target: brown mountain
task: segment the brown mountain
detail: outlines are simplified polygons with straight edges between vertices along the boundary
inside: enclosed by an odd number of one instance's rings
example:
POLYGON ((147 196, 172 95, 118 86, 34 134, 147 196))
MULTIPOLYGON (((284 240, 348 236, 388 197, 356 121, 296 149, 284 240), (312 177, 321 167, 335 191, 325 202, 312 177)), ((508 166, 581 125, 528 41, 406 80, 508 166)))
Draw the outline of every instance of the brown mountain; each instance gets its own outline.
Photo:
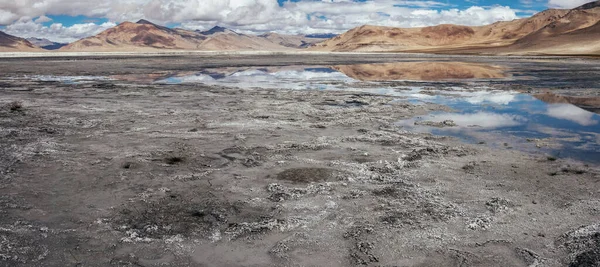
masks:
POLYGON ((511 44, 520 38, 540 29, 549 23, 555 21, 568 12, 567 10, 550 9, 529 18, 515 20, 508 22, 498 22, 490 25, 475 27, 446 24, 436 26, 419 28, 397 28, 365 25, 354 29, 317 45, 314 50, 339 51, 403 51, 424 49, 490 45, 499 46, 511 44))
POLYGON ((343 73, 347 76, 354 79, 364 81, 410 80, 419 81, 431 81, 461 79, 495 79, 507 77, 504 69, 500 67, 482 64, 458 62, 400 62, 398 63, 372 64, 344 65, 334 67, 334 69, 343 73))
POLYGON ((600 33, 597 24, 600 20, 600 1, 595 1, 571 10, 551 9, 539 13, 531 17, 509 21, 498 22, 493 24, 475 27, 456 25, 440 25, 431 27, 415 28, 400 28, 373 26, 366 25, 351 30, 343 34, 316 45, 312 50, 333 51, 385 51, 408 52, 471 53, 506 53, 595 54, 600 54, 600 45, 593 40, 600 40, 600 33))
POLYGON ((62 43, 54 42, 44 38, 39 38, 32 37, 25 39, 30 42, 36 46, 46 50, 56 50, 61 48, 62 47, 67 45, 69 43, 62 43))
POLYGON ((171 49, 188 50, 198 49, 200 44, 207 38, 196 32, 177 29, 172 29, 154 24, 145 20, 141 20, 136 23, 126 22, 120 24, 115 27, 106 30, 94 36, 85 38, 70 44, 60 49, 62 51, 138 51, 162 49, 171 49))
POLYGON ((25 39, 10 35, 0 31, 0 52, 16 52, 20 51, 29 52, 42 51, 41 49, 25 39))
POLYGON ((287 35, 275 33, 268 33, 258 36, 259 37, 264 38, 268 40, 273 43, 278 44, 285 47, 296 48, 305 48, 310 47, 314 45, 328 39, 324 38, 320 38, 308 37, 305 35, 287 35))
POLYGON ((320 39, 281 35, 268 35, 260 36, 241 34, 218 26, 206 31, 192 31, 180 29, 173 29, 158 25, 145 20, 141 20, 136 23, 124 22, 97 35, 83 39, 63 47, 60 51, 150 51, 160 49, 187 50, 222 51, 235 50, 257 50, 280 51, 300 48, 308 43, 312 44, 322 40, 320 39))
POLYGON ((520 39, 510 46, 509 50, 536 52, 554 54, 600 54, 600 24, 600 1, 595 1, 570 11, 559 19, 548 24, 542 28, 520 39))
POLYGON ((287 47, 263 37, 252 35, 242 34, 220 27, 218 31, 214 30, 216 27, 211 30, 203 33, 211 32, 207 35, 207 39, 199 46, 198 50, 217 51, 248 50, 260 50, 275 51, 290 50, 290 47, 287 47))

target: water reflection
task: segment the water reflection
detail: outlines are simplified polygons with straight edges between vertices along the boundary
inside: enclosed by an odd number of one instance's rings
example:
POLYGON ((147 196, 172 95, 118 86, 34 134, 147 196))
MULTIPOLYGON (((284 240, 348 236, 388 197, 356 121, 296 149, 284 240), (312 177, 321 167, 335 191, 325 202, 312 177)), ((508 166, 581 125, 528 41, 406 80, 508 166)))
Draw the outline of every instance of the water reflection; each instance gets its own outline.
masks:
POLYGON ((158 80, 158 83, 176 84, 185 83, 198 83, 249 88, 255 87, 276 89, 343 90, 363 91, 375 94, 391 95, 415 104, 430 103, 445 105, 457 111, 449 113, 435 113, 425 116, 398 122, 398 125, 410 130, 458 137, 471 142, 484 142, 490 145, 501 147, 512 147, 528 151, 547 153, 590 161, 600 161, 600 116, 589 111, 595 106, 600 106, 589 99, 580 99, 547 94, 532 96, 513 91, 497 90, 483 86, 486 83, 474 83, 468 86, 447 86, 453 83, 440 83, 435 86, 407 86, 401 83, 390 83, 391 80, 440 81, 459 79, 502 79, 511 77, 503 67, 482 64, 453 62, 404 62, 402 63, 370 64, 311 67, 306 66, 229 68, 209 69, 194 73, 182 73, 158 80), (457 125, 453 128, 439 122, 451 120, 457 125))
POLYGON ((460 80, 469 79, 498 79, 508 77, 503 67, 484 64, 469 63, 461 62, 401 62, 397 63, 373 64, 343 65, 339 65, 332 68, 354 79, 362 81, 384 81, 397 80, 420 81, 460 80))
POLYGON ((570 104, 553 104, 548 106, 547 115, 551 117, 560 119, 567 120, 577 123, 583 126, 590 126, 598 124, 598 120, 595 119, 594 113, 585 110, 570 104))
POLYGON ((400 126, 413 131, 428 132, 438 135, 454 136, 473 143, 484 142, 493 146, 515 148, 522 150, 534 152, 540 152, 562 157, 569 157, 590 162, 600 162, 600 115, 591 112, 570 104, 550 104, 542 101, 532 96, 513 92, 497 92, 491 94, 495 97, 487 97, 481 101, 472 101, 467 97, 457 97, 439 96, 441 97, 425 100, 446 105, 458 111, 447 113, 435 113, 420 117, 398 122, 400 126), (444 128, 425 126, 452 119, 457 126, 444 128), (495 101, 499 99, 504 99, 507 101, 495 101))
MULTIPOLYGON (((146 75, 131 75, 106 77, 37 77, 38 80, 77 83, 92 79, 114 79, 136 82, 152 82, 162 84, 201 84, 233 87, 302 90, 348 90, 395 96, 400 101, 408 101, 414 104, 435 103, 451 107, 456 112, 431 114, 422 117, 401 121, 398 125, 410 130, 458 137, 471 142, 483 142, 501 147, 512 147, 528 151, 548 153, 590 161, 600 162, 600 116, 589 111, 599 111, 600 98, 580 98, 546 94, 531 96, 514 91, 496 90, 489 87, 495 79, 503 83, 507 78, 516 83, 524 83, 517 73, 506 68, 492 65, 456 62, 400 62, 398 63, 322 66, 250 67, 236 68, 217 68, 173 73, 165 72, 146 75), (456 127, 444 124, 440 127, 439 123, 447 120, 455 121, 456 127), (455 83, 451 80, 463 80, 467 83, 455 83), (406 80, 419 82, 402 82, 406 80)), ((563 71, 549 72, 542 70, 532 74, 534 78, 559 76, 563 71)))
POLYGON ((267 68, 253 67, 240 69, 232 68, 209 69, 190 75, 178 75, 159 80, 156 83, 173 84, 200 83, 210 85, 220 85, 247 88, 291 89, 295 90, 306 89, 316 89, 320 90, 335 89, 341 88, 341 83, 353 83, 354 80, 340 73, 329 68, 321 67, 310 67, 288 66, 290 67, 267 68))
POLYGON ((571 104, 579 107, 586 110, 597 113, 600 113, 600 97, 580 97, 564 96, 551 93, 547 92, 548 93, 534 95, 534 97, 538 99, 547 103, 554 104, 560 103, 567 104, 571 104))
POLYGON ((58 82, 68 84, 73 84, 90 83, 96 81, 105 81, 112 80, 111 78, 103 76, 65 76, 43 75, 35 75, 31 76, 26 76, 22 79, 28 79, 45 82, 58 82))
POLYGON ((195 73, 181 73, 162 79, 158 79, 156 83, 177 84, 194 83, 232 85, 249 88, 253 87, 291 89, 327 89, 340 87, 331 84, 331 81, 348 83, 371 81, 426 81, 482 79, 496 79, 508 77, 503 67, 481 64, 457 62, 399 62, 397 63, 320 66, 249 67, 245 68, 220 68, 208 69, 195 73))

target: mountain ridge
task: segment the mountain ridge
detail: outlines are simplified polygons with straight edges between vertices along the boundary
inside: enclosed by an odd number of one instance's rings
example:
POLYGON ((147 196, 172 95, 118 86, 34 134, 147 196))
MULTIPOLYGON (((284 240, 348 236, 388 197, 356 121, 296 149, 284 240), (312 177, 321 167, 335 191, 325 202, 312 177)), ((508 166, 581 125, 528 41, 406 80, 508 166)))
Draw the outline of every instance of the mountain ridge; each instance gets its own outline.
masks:
POLYGON ((0 30, 0 52, 12 52, 25 51, 29 52, 36 51, 41 51, 41 49, 25 39, 8 34, 0 30))
POLYGON ((240 50, 258 50, 281 51, 304 48, 312 45, 323 40, 318 38, 307 38, 300 36, 273 34, 266 34, 257 36, 238 33, 223 27, 216 26, 206 31, 191 31, 177 28, 173 29, 155 24, 147 20, 142 19, 135 23, 129 22, 124 22, 112 28, 106 30, 96 35, 79 40, 60 49, 62 51, 143 51, 163 49, 178 50, 233 51, 240 50))
POLYGON ((594 1, 573 9, 548 9, 527 18, 523 18, 510 21, 500 21, 492 24, 481 26, 468 26, 448 24, 417 28, 400 28, 366 25, 358 27, 316 45, 310 50, 341 52, 361 51, 372 52, 421 52, 451 54, 457 53, 486 54, 600 54, 600 45, 593 40, 600 40, 600 30, 595 29, 600 27, 600 1, 594 1))

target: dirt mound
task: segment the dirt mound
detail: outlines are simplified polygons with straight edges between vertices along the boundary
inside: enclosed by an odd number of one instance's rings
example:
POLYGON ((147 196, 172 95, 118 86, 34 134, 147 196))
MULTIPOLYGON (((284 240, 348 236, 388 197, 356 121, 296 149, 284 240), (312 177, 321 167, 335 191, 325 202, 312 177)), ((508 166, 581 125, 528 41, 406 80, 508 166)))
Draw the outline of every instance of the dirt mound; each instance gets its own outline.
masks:
POLYGON ((569 254, 569 255, 565 263, 572 267, 578 266, 593 267, 600 265, 600 225, 596 224, 582 227, 564 234, 556 241, 557 246, 565 249, 569 254))

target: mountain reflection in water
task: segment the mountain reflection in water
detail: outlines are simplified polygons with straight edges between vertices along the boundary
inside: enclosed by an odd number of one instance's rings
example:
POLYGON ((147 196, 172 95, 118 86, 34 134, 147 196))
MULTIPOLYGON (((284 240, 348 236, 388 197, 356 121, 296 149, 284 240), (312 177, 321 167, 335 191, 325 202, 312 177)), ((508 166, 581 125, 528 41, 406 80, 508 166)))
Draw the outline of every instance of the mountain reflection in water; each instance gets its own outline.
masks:
POLYGON ((371 64, 345 65, 333 66, 334 69, 354 79, 362 81, 382 81, 399 80, 422 81, 456 80, 473 79, 498 79, 508 77, 503 67, 484 64, 457 62, 399 62, 397 63, 371 64))
POLYGON ((435 113, 399 122, 398 125, 408 130, 458 137, 467 141, 476 143, 483 142, 489 145, 505 148, 515 148, 527 151, 547 153, 562 157, 571 157, 587 161, 600 162, 600 116, 590 111, 597 111, 598 99, 578 98, 546 94, 532 96, 515 91, 493 90, 487 81, 509 79, 513 82, 522 82, 522 79, 515 80, 510 70, 504 67, 475 63, 451 62, 400 62, 393 63, 326 66, 299 66, 224 68, 207 69, 196 72, 175 73, 161 78, 155 82, 166 84, 202 84, 246 88, 258 88, 300 90, 340 90, 357 91, 394 96, 400 101, 408 101, 415 104, 424 103, 433 103, 448 106, 457 112, 449 113, 435 113), (456 127, 432 127, 446 120, 455 121, 456 127), (449 82, 456 80, 468 81, 467 85, 449 82))
POLYGON ((496 147, 512 147, 531 152, 541 152, 564 157, 569 157, 590 162, 600 162, 600 115, 591 112, 570 104, 549 104, 529 95, 512 92, 505 92, 506 99, 513 98, 509 101, 496 101, 504 98, 497 96, 476 102, 470 101, 468 97, 450 98, 442 97, 436 99, 432 102, 449 106, 458 112, 439 112, 399 122, 398 125, 413 131, 428 132, 438 135, 454 136, 473 143, 483 142, 496 147), (451 120, 457 125, 453 127, 438 127, 424 126, 424 122, 441 122, 451 120))
POLYGON ((307 89, 328 87, 326 83, 319 86, 319 82, 331 81, 344 82, 377 81, 431 81, 485 79, 499 79, 509 77, 504 67, 475 63, 453 62, 398 62, 396 63, 368 64, 326 66, 294 66, 272 67, 223 68, 207 69, 194 74, 184 73, 158 80, 157 83, 180 84, 178 83, 235 84, 240 87, 254 87, 258 85, 265 87, 275 85, 289 89, 300 89, 303 85, 295 85, 288 87, 280 81, 301 82, 310 82, 304 85, 307 89))

